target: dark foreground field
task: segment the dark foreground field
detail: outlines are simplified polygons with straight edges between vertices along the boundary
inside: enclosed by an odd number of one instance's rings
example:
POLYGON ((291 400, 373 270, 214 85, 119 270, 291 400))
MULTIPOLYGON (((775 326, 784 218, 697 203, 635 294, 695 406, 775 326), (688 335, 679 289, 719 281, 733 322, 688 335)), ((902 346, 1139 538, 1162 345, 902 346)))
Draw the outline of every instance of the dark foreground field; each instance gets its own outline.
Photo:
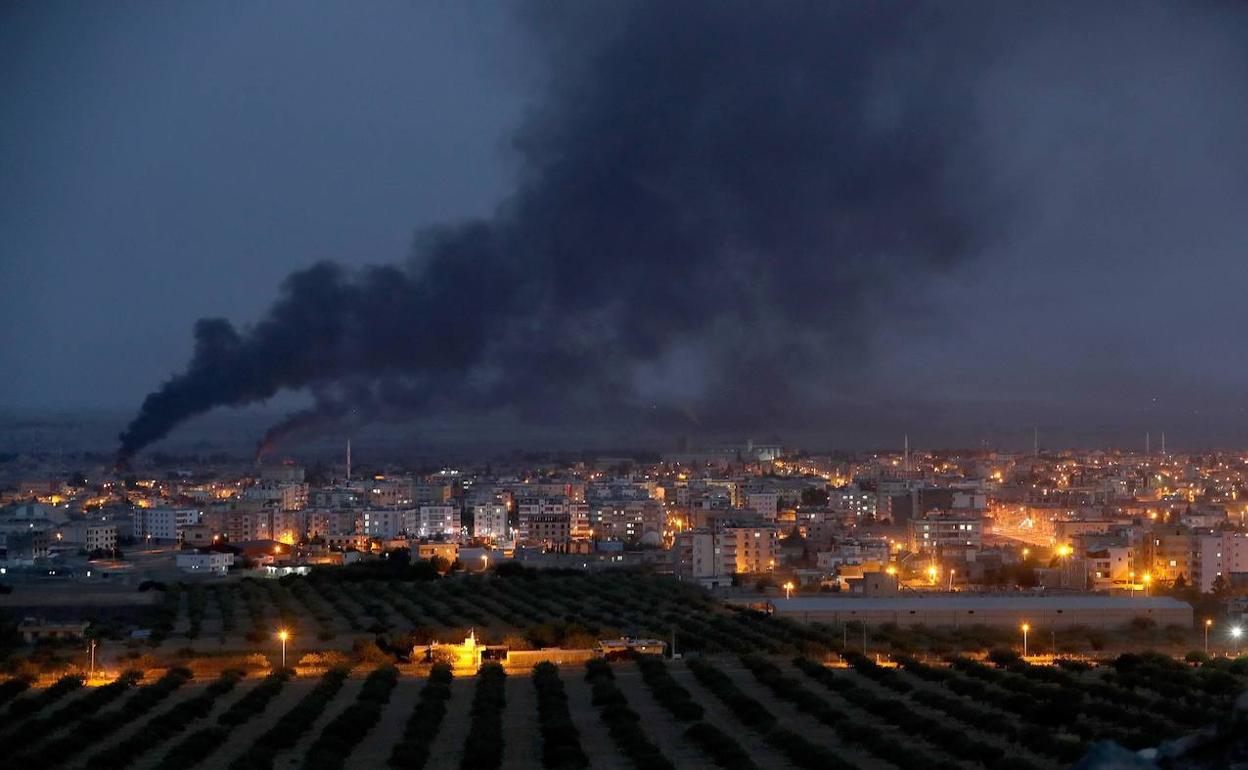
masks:
POLYGON ((54 768, 472 768, 657 768, 674 767, 775 768, 1055 768, 1069 766, 1096 740, 1111 738, 1134 749, 1151 746, 1223 718, 1247 682, 1243 666, 1223 662, 1194 667, 1157 656, 1127 656, 1097 668, 1028 665, 999 655, 995 664, 961 658, 934 665, 903 657, 895 669, 847 652, 848 663, 773 656, 711 656, 683 661, 639 660, 505 672, 494 664, 475 676, 455 677, 439 666, 426 677, 402 676, 390 665, 353 673, 337 669, 318 677, 288 677, 279 673, 242 679, 232 672, 198 681, 179 668, 141 682, 125 678, 106 686, 85 687, 68 677, 49 688, 24 688, 16 679, 0 685, 0 737, 9 767, 54 768))

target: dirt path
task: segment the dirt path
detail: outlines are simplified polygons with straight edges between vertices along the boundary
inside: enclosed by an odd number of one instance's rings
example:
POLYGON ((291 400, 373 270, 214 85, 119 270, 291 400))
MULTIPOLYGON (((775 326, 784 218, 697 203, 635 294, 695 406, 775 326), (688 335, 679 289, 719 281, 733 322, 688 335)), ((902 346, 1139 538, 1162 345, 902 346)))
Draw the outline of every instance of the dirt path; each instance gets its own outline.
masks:
POLYGON ((423 678, 400 678, 376 724, 346 760, 345 766, 351 768, 385 768, 391 751, 401 738, 406 724, 414 709, 420 694, 427 680, 423 678))
MULTIPOLYGON (((188 683, 181 686, 153 709, 126 724, 122 728, 69 761, 69 765, 79 769, 94 755, 111 748, 144 729, 150 721, 186 700, 193 698, 202 692, 207 683, 188 683)), ((115 701, 105 711, 116 710, 121 701, 115 701)), ((163 744, 148 753, 158 755, 158 750, 163 749, 163 744)), ((133 696, 140 691, 136 688, 130 695, 133 696)))
POLYGON ((430 770, 457 770, 469 730, 471 704, 477 680, 475 677, 458 677, 451 682, 451 695, 446 713, 439 731, 430 748, 430 756, 426 767, 430 770))
MULTIPOLYGON (((505 770, 521 770, 540 766, 541 748, 536 692, 531 675, 525 674, 508 675, 506 682, 506 707, 503 717, 504 751, 502 766, 505 770)), ((568 673, 560 671, 561 677, 566 678, 568 673)))
POLYGON ((592 703, 592 691, 583 678, 583 670, 578 665, 560 671, 568 698, 568 706, 573 721, 580 733, 582 747, 589 758, 592 770, 631 770, 632 765, 624 758, 616 747, 605 724, 601 721, 598 710, 592 703))
MULTIPOLYGON (((157 765, 172 747, 196 730, 216 724, 216 719, 220 714, 262 681, 258 679, 241 680, 230 692, 217 698, 210 713, 203 719, 195 720, 187 724, 182 732, 147 752, 130 766, 130 770, 149 770, 157 765)), ((193 685, 195 692, 201 692, 206 683, 193 685)))
POLYGON ((793 768, 784 756, 766 744, 758 733, 744 727, 710 691, 702 687, 690 671, 682 665, 669 663, 669 671, 678 682, 689 691, 693 699, 704 707, 705 713, 704 719, 718 727, 729 735, 734 736, 758 766, 770 770, 774 768, 793 768))
POLYGON ((699 767, 711 761, 697 745, 685 738, 684 731, 693 723, 677 721, 655 698, 634 665, 615 670, 617 684, 635 711, 640 715, 643 724, 651 738, 678 768, 699 767))
POLYGON ((272 766, 276 769, 285 768, 299 768, 311 745, 319 736, 324 726, 355 700, 364 682, 360 679, 347 679, 342 687, 316 720, 305 730, 294 747, 277 755, 272 766))
POLYGON ((317 679, 309 678, 289 681, 269 703, 262 714, 232 729, 228 742, 221 747, 196 768, 224 768, 244 752, 250 750, 251 744, 283 715, 296 705, 317 683, 317 679))

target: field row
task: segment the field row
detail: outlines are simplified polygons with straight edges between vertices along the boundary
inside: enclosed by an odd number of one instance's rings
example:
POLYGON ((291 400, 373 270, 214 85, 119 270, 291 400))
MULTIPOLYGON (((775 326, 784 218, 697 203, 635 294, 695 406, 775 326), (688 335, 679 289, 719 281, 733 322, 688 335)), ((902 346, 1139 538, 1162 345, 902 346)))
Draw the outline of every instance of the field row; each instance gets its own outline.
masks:
POLYGON ((665 663, 656 657, 612 664, 600 660, 561 670, 549 664, 510 676, 493 664, 474 677, 454 680, 447 668, 435 667, 428 678, 400 679, 392 666, 379 667, 360 680, 334 669, 319 679, 290 679, 280 671, 255 681, 227 671, 210 682, 191 682, 189 672, 175 668, 148 685, 129 675, 101 688, 84 688, 71 677, 43 690, 25 690, 16 679, 0 685, 0 736, 16 766, 106 768, 226 767, 241 770, 297 764, 304 768, 371 767, 681 767, 685 766, 839 768, 1051 768, 1069 765, 1095 740, 1112 739, 1136 749, 1212 724, 1228 712, 1245 683, 1244 672, 1227 665, 1186 666, 1158 655, 1124 655, 1107 667, 1039 667, 1000 655, 993 665, 959 657, 939 666, 904 657, 892 668, 847 651, 848 668, 830 667, 808 657, 718 656, 665 663))

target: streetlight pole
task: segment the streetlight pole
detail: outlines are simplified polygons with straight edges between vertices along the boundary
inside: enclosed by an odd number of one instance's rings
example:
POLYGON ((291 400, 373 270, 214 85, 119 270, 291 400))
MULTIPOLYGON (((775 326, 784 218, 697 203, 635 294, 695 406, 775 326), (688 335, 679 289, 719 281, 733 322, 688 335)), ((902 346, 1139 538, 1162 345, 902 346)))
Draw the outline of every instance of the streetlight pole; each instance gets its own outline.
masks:
POLYGON ((1204 624, 1204 653, 1207 658, 1209 654, 1209 631, 1213 621, 1207 618, 1204 624))
POLYGON ((1030 628, 1029 623, 1023 623, 1021 627, 1023 635, 1023 656, 1024 658, 1028 657, 1028 635, 1030 628))
POLYGON ((92 639, 90 642, 90 656, 89 681, 93 679, 94 677, 95 660, 96 640, 92 639))
POLYGON ((279 631, 278 636, 281 642, 282 652, 282 667, 284 670, 287 666, 286 649, 286 643, 289 637, 289 633, 285 628, 279 631))
POLYGON ((949 577, 948 589, 951 593, 953 589, 953 582, 955 571, 954 569, 949 569, 949 577))
POLYGON ((1239 640, 1242 634, 1242 628, 1239 626, 1235 626, 1230 629, 1230 633, 1235 642, 1235 656, 1239 657, 1239 640))

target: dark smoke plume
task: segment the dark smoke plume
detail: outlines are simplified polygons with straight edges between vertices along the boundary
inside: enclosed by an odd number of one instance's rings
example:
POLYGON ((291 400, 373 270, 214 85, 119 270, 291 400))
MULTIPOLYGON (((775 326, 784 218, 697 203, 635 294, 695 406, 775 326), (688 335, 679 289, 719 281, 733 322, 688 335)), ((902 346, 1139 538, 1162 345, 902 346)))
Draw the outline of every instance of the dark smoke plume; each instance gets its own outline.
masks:
POLYGON ((1014 43, 1007 26, 992 18, 992 4, 796 3, 643 0, 626 4, 550 6, 523 14, 541 51, 547 82, 513 142, 520 167, 517 188, 493 218, 423 232, 408 264, 353 271, 320 263, 290 276, 263 321, 243 331, 218 318, 197 323, 194 355, 187 368, 150 395, 121 438, 121 462, 190 417, 215 408, 263 401, 284 390, 311 389, 317 405, 269 431, 264 446, 363 404, 360 416, 503 408, 533 420, 584 414, 603 421, 631 412, 749 424, 793 414, 867 344, 866 333, 900 292, 974 257, 991 235, 983 223, 1006 218, 981 185, 974 83, 986 66, 1014 43))

